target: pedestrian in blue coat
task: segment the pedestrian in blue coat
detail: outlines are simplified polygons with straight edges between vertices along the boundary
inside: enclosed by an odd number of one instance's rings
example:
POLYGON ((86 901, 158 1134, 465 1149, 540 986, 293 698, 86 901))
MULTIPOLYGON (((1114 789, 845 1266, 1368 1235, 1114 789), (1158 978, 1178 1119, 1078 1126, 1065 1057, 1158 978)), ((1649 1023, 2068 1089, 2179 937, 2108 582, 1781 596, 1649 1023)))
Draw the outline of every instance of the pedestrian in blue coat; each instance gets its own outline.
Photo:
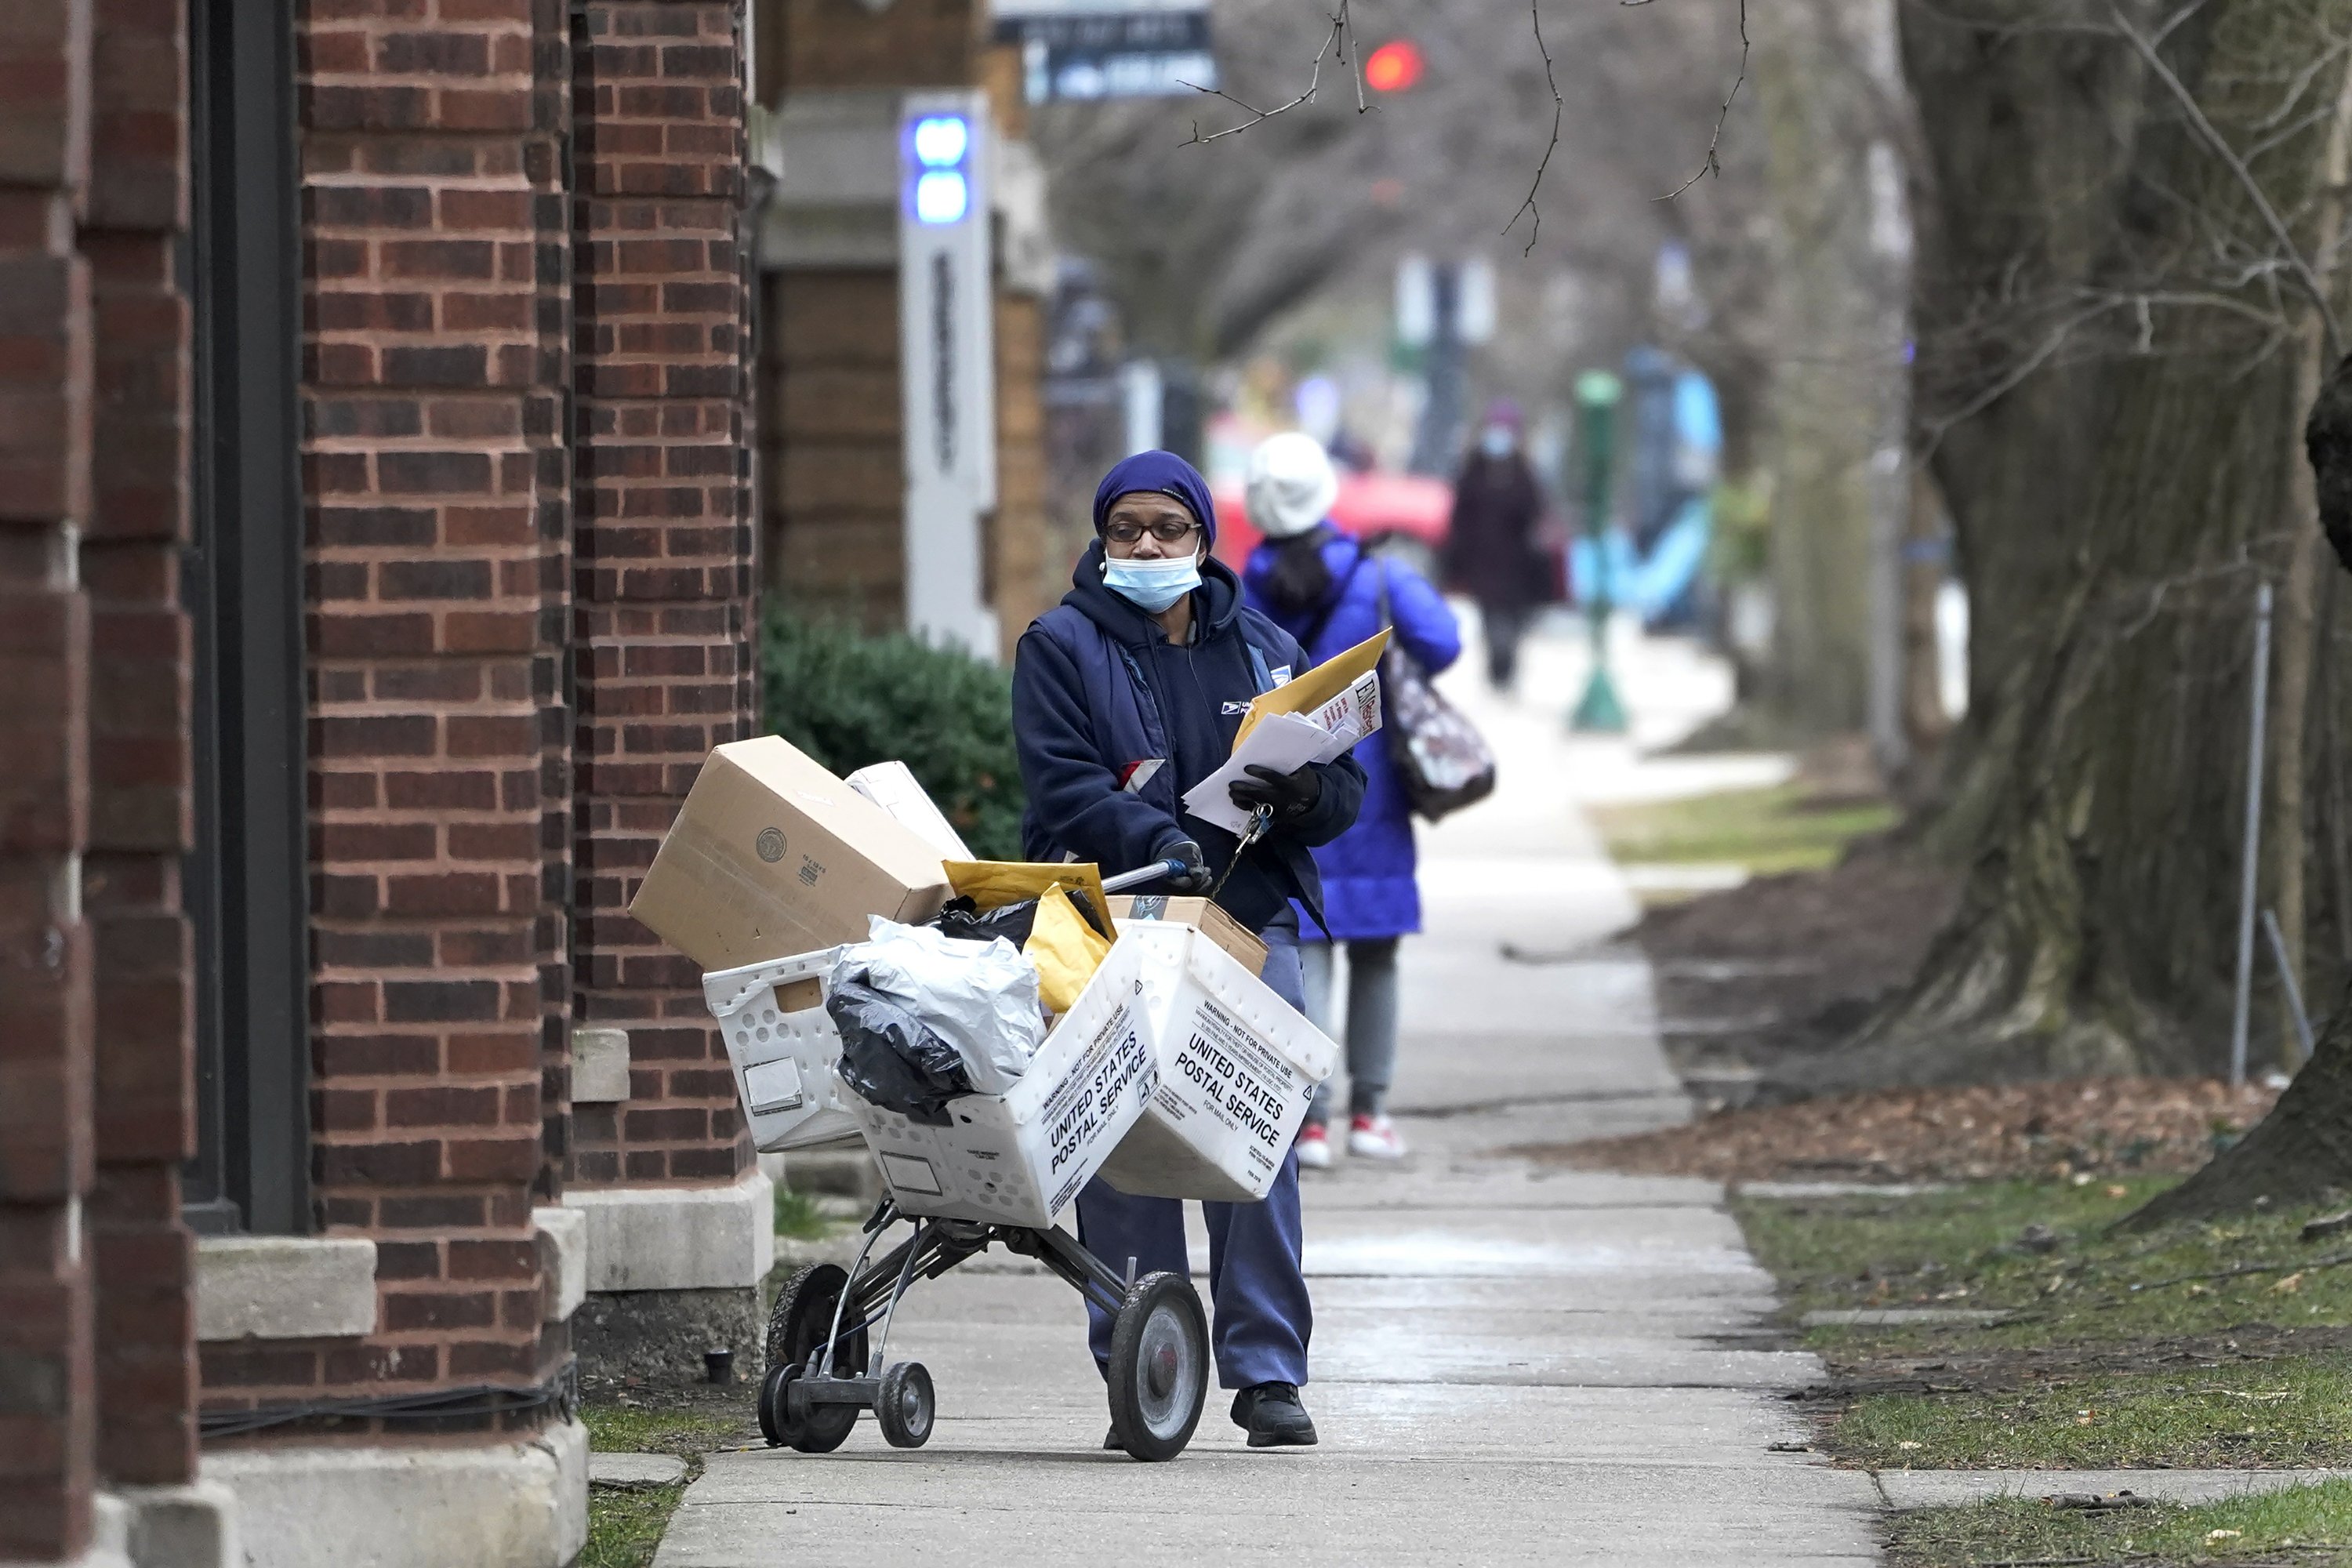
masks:
MULTIPOLYGON (((1346 943, 1349 976, 1346 1048, 1350 1096, 1349 1153, 1373 1159, 1397 1159, 1405 1151, 1384 1107, 1398 1053, 1398 939, 1422 929, 1411 806, 1388 754, 1386 735, 1375 734, 1353 752, 1368 780, 1355 826, 1315 852, 1323 889, 1321 929, 1301 943, 1308 1016, 1328 1032, 1331 1027, 1336 944, 1346 943)), ((1403 562, 1372 553, 1326 520, 1339 485, 1328 458, 1312 437, 1294 433, 1269 437, 1253 455, 1245 500, 1252 522, 1267 537, 1245 563, 1246 599, 1305 645, 1310 663, 1326 659, 1366 639, 1388 623, 1402 647, 1432 674, 1453 663, 1461 650, 1455 618, 1435 588, 1403 562)), ((1314 1169, 1330 1165, 1328 1082, 1320 1088, 1297 1146, 1299 1163, 1314 1169)))
MULTIPOLYGON (((1013 684, 1014 738, 1028 802, 1024 851, 1031 861, 1087 860, 1119 871, 1170 858, 1189 868, 1167 891, 1217 891, 1220 907, 1266 942, 1265 984, 1303 1011, 1295 901, 1319 911, 1320 889, 1312 851, 1349 827, 1363 797, 1364 773, 1350 755, 1283 774, 1263 767, 1231 790, 1235 804, 1270 811, 1270 832, 1243 854, 1236 836, 1183 813, 1181 795, 1228 762, 1242 716, 1255 696, 1307 669, 1308 661, 1293 637, 1244 603, 1238 577, 1211 555, 1216 520, 1205 480, 1188 463, 1168 452, 1145 452, 1117 464, 1098 487, 1093 510, 1097 537, 1078 563, 1070 594, 1026 631, 1017 650, 1013 684)), ((1206 1203, 1215 1355, 1222 1385, 1237 1391, 1232 1414, 1254 1447, 1316 1443, 1316 1432, 1300 1399, 1313 1315, 1301 1265, 1302 1234, 1296 1159, 1286 1159, 1265 1199, 1255 1204, 1206 1203)), ((1181 1202, 1127 1195, 1097 1178, 1076 1198, 1080 1240, 1114 1268, 1189 1274, 1181 1202)), ((1112 1318, 1089 1303, 1090 1343, 1099 1365, 1108 1365, 1112 1318)), ((1126 1446, 1115 1426, 1105 1447, 1126 1446)))

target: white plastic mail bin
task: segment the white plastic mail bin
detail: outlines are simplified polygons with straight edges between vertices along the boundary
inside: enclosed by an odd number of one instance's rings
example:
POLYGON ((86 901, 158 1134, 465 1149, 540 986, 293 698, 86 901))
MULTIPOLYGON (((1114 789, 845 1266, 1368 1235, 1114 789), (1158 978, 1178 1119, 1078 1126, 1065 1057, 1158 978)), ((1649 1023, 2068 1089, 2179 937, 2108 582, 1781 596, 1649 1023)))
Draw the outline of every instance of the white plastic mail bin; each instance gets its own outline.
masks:
POLYGON ((1129 1194, 1251 1203, 1265 1197, 1307 1114, 1315 1089, 1337 1065, 1338 1047, 1266 984, 1194 928, 1159 921, 1122 921, 1116 948, 1134 960, 1155 1044, 1160 1080, 1147 1110, 1099 1171, 1109 1184, 1129 1194))
POLYGON ((856 1136, 860 1131, 847 1106, 855 1097, 841 1084, 835 1070, 842 1050, 839 1034, 824 1006, 825 977, 841 950, 830 948, 771 962, 707 973, 703 980, 706 1003, 723 1031, 739 1092, 758 1151, 771 1152, 799 1149, 856 1136))
POLYGON ((928 1125, 872 1104, 844 1087, 838 1094, 856 1120, 900 1211, 912 1215, 1036 1227, 1052 1226, 1140 1116, 1158 1082, 1153 1048, 1144 1021, 1145 985, 1136 970, 1140 952, 1121 941, 1045 1040, 1021 1079, 1004 1096, 968 1095, 947 1102, 948 1126, 928 1125))

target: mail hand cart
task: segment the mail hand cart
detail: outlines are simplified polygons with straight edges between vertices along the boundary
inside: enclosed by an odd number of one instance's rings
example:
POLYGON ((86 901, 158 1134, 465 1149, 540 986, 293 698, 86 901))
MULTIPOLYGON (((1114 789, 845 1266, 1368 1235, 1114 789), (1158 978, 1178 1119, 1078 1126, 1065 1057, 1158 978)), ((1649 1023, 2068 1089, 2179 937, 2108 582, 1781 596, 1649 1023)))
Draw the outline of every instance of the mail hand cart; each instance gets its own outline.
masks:
POLYGON ((1173 1273, 1116 1274, 1062 1228, 906 1215, 887 1196, 865 1225, 866 1241, 851 1270, 823 1263, 802 1268, 783 1285, 771 1313, 758 1413, 767 1442, 807 1453, 832 1452, 846 1440, 861 1410, 870 1409, 886 1441, 897 1447, 919 1447, 932 1433, 936 1404, 930 1374, 920 1362, 887 1362, 889 1331, 897 1308, 916 1281, 936 1278, 995 1244, 1034 1259, 1114 1318, 1107 1384, 1112 1426, 1130 1457, 1141 1461, 1169 1460, 1185 1449, 1202 1415, 1209 1378, 1210 1352, 1206 1316, 1192 1282, 1173 1273), (912 1222, 912 1234, 877 1259, 868 1262, 878 1238, 903 1218, 912 1222))
MULTIPOLYGON (((1118 1272, 1052 1222, 1136 1122, 1159 1078, 1143 1015, 1143 982, 1121 963, 1108 962, 1008 1094, 950 1100, 950 1127, 937 1130, 836 1090, 832 1067, 841 1046, 821 1002, 830 952, 707 976, 706 994, 727 1034, 749 1113, 764 1147, 791 1147, 840 1135, 845 1120, 865 1137, 891 1190, 863 1226, 864 1240, 853 1267, 806 1265, 786 1280, 771 1310, 757 1413, 768 1443, 811 1454, 838 1449, 867 1409, 889 1445, 918 1448, 930 1437, 937 1408, 931 1377, 920 1362, 887 1360, 890 1327, 908 1291, 995 1246, 1035 1260, 1114 1319, 1107 1384, 1112 1426, 1132 1458, 1160 1462, 1181 1453, 1196 1429, 1209 1386, 1211 1357, 1205 1312, 1192 1283, 1179 1274, 1118 1272), (877 1257, 881 1240, 903 1221, 912 1232, 877 1257)), ((1159 863, 1104 882, 1115 892, 1183 871, 1181 863, 1159 863)))

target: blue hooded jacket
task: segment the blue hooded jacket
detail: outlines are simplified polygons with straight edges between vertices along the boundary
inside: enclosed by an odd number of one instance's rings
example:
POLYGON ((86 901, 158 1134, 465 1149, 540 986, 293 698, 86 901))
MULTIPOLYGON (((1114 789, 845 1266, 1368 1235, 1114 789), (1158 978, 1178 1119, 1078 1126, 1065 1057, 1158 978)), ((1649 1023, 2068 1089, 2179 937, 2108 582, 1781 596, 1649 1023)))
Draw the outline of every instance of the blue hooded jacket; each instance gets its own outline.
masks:
MULTIPOLYGON (((1243 604, 1239 580, 1223 563, 1204 558, 1190 645, 1171 645, 1157 621, 1102 583, 1103 545, 1097 538, 1080 560, 1063 604, 1034 622, 1019 644, 1013 683, 1016 745, 1029 805, 1024 819, 1024 856, 1037 862, 1076 857, 1115 874, 1150 862, 1180 838, 1198 842, 1213 872, 1223 872, 1238 845, 1234 836, 1182 814, 1181 795, 1228 761, 1241 716, 1255 695, 1304 671, 1308 662, 1292 637, 1243 604)), ((1234 869, 1217 901, 1248 930, 1263 931, 1297 898, 1319 921, 1320 889, 1311 849, 1340 834, 1354 819, 1363 795, 1364 773, 1350 756, 1316 768, 1323 783, 1317 803, 1304 816, 1275 829, 1234 869)), ((1157 465, 1115 468, 1096 507, 1097 520, 1120 493, 1166 489, 1213 526, 1206 486, 1182 459, 1154 452, 1157 465), (1137 479, 1188 476, 1193 495, 1137 479)))
MULTIPOLYGON (((1310 659, 1328 658, 1374 635, 1381 626, 1381 588, 1386 586, 1389 617, 1397 642, 1432 675, 1454 663, 1462 646, 1454 616, 1439 594, 1422 575, 1400 561, 1374 555, 1326 523, 1313 532, 1333 585, 1323 605, 1287 613, 1276 609, 1268 590, 1281 542, 1260 544, 1243 573, 1248 602, 1295 637, 1313 636, 1310 659)), ((1362 805, 1355 822, 1343 835, 1315 851, 1324 892, 1323 922, 1334 940, 1380 940, 1416 932, 1422 926, 1412 807, 1387 752, 1388 735, 1376 732, 1353 752, 1368 778, 1362 805)))

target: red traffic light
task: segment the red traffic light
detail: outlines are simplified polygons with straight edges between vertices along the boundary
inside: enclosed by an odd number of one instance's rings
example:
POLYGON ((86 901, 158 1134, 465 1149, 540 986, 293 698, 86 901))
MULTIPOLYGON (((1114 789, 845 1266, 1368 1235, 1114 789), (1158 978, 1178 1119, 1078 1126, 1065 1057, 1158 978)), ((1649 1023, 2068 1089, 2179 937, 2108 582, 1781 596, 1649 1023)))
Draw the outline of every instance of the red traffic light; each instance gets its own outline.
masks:
POLYGON ((1374 90, 1385 93, 1404 91, 1413 87, 1423 76, 1423 61, 1421 52, 1410 40, 1399 38, 1381 45, 1363 61, 1363 80, 1374 90))

